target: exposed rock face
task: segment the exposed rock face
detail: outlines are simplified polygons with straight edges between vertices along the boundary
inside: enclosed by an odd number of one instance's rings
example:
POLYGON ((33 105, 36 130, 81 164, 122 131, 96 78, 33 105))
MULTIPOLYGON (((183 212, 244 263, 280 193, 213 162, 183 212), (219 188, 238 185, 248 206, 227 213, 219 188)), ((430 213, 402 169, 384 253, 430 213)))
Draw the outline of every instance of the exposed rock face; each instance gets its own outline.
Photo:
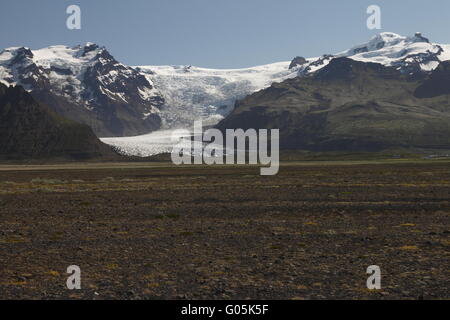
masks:
POLYGON ((422 36, 423 35, 419 32, 416 32, 414 36, 414 42, 421 42, 430 43, 429 39, 422 36))
POLYGON ((299 76, 306 76, 319 70, 327 65, 334 57, 333 55, 325 54, 319 58, 312 61, 306 64, 303 64, 299 70, 298 73, 299 76))
POLYGON ((334 58, 327 66, 308 77, 291 79, 271 86, 238 102, 232 114, 217 125, 222 130, 229 128, 280 128, 280 144, 282 148, 321 151, 378 151, 389 148, 404 147, 450 149, 450 72, 449 63, 442 63, 438 69, 425 79, 419 79, 403 74, 400 70, 372 63, 365 63, 345 58, 334 58))
POLYGON ((303 57, 297 56, 292 60, 290 66, 289 64, 289 69, 293 69, 295 67, 303 65, 307 63, 307 60, 303 57))
POLYGON ((61 117, 48 108, 37 103, 32 96, 20 87, 6 87, 0 83, 0 159, 5 160, 28 159, 47 159, 54 158, 79 160, 97 158, 119 158, 110 147, 100 142, 93 132, 87 125, 79 124, 61 117))
POLYGON ((431 98, 442 95, 450 95, 450 61, 445 61, 440 64, 421 84, 415 91, 414 95, 419 98, 431 98))

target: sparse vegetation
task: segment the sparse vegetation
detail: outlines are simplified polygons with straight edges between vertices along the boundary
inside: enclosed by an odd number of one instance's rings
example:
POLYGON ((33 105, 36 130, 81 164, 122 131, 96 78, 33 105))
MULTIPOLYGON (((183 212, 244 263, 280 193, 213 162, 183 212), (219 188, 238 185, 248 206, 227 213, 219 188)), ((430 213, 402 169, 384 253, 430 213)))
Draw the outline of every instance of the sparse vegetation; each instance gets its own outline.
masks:
POLYGON ((316 162, 291 162, 282 164, 278 176, 260 178, 258 167, 246 166, 220 167, 162 167, 157 170, 144 167, 76 169, 0 171, 0 181, 15 181, 8 186, 1 184, 0 261, 2 276, 0 283, 0 298, 73 298, 74 293, 64 289, 64 267, 76 263, 83 264, 83 285, 86 289, 76 293, 76 298, 129 298, 132 289, 134 298, 253 299, 328 298, 376 299, 385 298, 448 298, 448 266, 442 263, 448 254, 450 210, 448 195, 450 188, 450 174, 447 161, 405 161, 398 163, 378 161, 340 161, 333 164, 316 162), (366 267, 373 264, 380 265, 384 273, 382 294, 364 289, 366 267), (23 269, 26 260, 27 270, 23 269))
POLYGON ((67 181, 56 179, 37 178, 35 178, 31 180, 32 185, 33 184, 46 185, 59 184, 63 184, 67 183, 67 181))

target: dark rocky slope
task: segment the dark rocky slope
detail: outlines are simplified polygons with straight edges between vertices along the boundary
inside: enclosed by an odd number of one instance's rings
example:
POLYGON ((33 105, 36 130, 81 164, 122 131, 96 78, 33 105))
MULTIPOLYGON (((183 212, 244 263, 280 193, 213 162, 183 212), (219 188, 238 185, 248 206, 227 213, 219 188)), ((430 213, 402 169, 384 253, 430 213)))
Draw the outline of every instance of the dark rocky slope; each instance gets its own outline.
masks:
POLYGON ((99 141, 91 129, 86 125, 67 120, 53 112, 48 108, 36 102, 33 97, 20 87, 6 87, 0 83, 0 159, 45 159, 56 158, 76 160, 98 158, 112 158, 119 157, 108 146, 99 141))
POLYGON ((450 81, 450 64, 446 61, 426 78, 409 77, 393 68, 383 66, 379 64, 358 62, 347 58, 335 58, 327 66, 309 77, 292 79, 273 85, 238 102, 233 113, 217 125, 220 129, 233 128, 280 128, 280 147, 287 149, 300 149, 316 151, 378 151, 383 149, 400 147, 450 149, 450 81))

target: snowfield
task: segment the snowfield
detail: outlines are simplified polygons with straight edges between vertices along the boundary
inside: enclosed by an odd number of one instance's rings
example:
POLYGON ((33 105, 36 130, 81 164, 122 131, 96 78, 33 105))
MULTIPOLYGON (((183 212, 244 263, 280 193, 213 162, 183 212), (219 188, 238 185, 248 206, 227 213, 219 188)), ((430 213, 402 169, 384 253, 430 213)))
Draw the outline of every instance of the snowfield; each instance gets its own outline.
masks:
POLYGON ((282 81, 297 76, 297 70, 289 70, 290 61, 242 69, 211 69, 189 66, 139 66, 135 68, 144 74, 147 78, 164 97, 167 107, 161 110, 161 115, 167 128, 192 124, 194 120, 201 118, 206 122, 217 123, 221 118, 229 113, 234 105, 235 101, 255 92, 268 87, 273 83, 282 81))
POLYGON ((425 71, 435 70, 440 61, 450 60, 450 49, 448 45, 435 44, 431 43, 419 33, 411 37, 406 37, 390 32, 384 32, 374 37, 368 42, 336 55, 339 57, 348 57, 354 60, 365 62, 379 63, 388 66, 398 67, 399 69, 406 64, 414 62, 417 59, 424 59, 425 63, 421 65, 421 69, 425 71), (432 58, 428 62, 426 58, 432 58))

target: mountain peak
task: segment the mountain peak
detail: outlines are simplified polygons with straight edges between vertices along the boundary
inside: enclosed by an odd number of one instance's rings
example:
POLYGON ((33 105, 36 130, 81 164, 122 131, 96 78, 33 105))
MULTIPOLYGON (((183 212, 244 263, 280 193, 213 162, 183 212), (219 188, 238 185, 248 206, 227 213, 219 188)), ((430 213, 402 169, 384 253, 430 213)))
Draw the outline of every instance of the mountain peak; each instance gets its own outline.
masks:
POLYGON ((291 61, 291 62, 289 66, 289 69, 293 69, 295 67, 303 65, 307 63, 307 61, 304 57, 298 56, 291 61))
POLYGON ((29 48, 25 47, 20 47, 16 48, 12 48, 12 50, 8 51, 11 54, 12 58, 10 61, 10 65, 13 65, 17 63, 26 63, 28 60, 33 58, 33 53, 29 48))
POLYGON ((381 39, 387 42, 393 42, 391 41, 401 40, 405 39, 405 37, 399 34, 392 32, 382 32, 372 37, 371 41, 377 39, 381 39))
POLYGON ((95 51, 97 51, 101 49, 97 44, 91 42, 87 42, 81 49, 81 56, 84 57, 89 53, 95 51))
POLYGON ((383 32, 374 36, 366 43, 357 46, 352 48, 346 52, 346 55, 352 55, 374 51, 379 50, 385 47, 395 45, 407 39, 406 38, 395 33, 389 32, 383 32))
POLYGON ((430 43, 429 39, 424 37, 423 36, 421 32, 416 32, 414 36, 410 39, 414 42, 423 42, 430 43))
POLYGON ((429 40, 423 36, 421 32, 416 32, 413 36, 407 37, 391 32, 382 32, 372 37, 368 44, 374 44, 376 45, 382 42, 384 43, 384 47, 390 46, 398 44, 403 41, 410 42, 424 42, 429 43, 429 40))
POLYGON ((14 47, 4 48, 6 49, 2 50, 2 53, 7 52, 11 53, 15 53, 23 51, 31 51, 29 47, 25 47, 23 46, 21 47, 14 47))
POLYGON ((409 44, 421 42, 430 44, 430 41, 426 38, 419 32, 415 32, 414 36, 408 37, 402 36, 398 34, 391 32, 383 32, 374 36, 367 42, 354 47, 344 53, 346 56, 359 54, 371 52, 379 50, 390 47, 394 47, 403 43, 405 46, 409 44))

